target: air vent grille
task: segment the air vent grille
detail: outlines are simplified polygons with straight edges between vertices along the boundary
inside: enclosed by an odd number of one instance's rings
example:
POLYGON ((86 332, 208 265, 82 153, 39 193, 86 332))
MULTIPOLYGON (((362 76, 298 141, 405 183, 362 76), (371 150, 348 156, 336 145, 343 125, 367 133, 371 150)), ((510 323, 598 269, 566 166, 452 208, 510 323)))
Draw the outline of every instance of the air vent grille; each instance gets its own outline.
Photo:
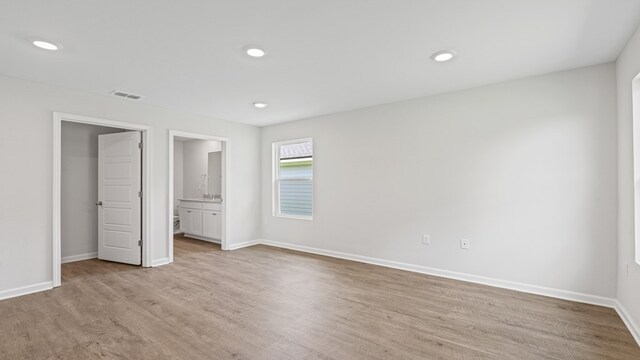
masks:
POLYGON ((110 94, 118 97, 126 98, 134 100, 138 100, 142 98, 142 96, 129 93, 121 91, 115 90, 110 93, 110 94))

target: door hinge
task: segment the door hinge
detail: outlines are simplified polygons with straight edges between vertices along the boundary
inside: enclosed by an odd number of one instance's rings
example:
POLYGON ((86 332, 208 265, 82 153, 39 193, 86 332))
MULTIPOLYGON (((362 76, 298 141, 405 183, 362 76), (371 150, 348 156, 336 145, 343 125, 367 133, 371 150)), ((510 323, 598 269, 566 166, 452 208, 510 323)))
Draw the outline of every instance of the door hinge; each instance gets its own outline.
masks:
POLYGON ((144 241, 140 240, 138 242, 138 246, 142 246, 143 242, 144 241))
POLYGON ((143 191, 142 190, 138 192, 138 197, 141 198, 143 197, 143 191))
POLYGON ((138 147, 139 149, 143 149, 143 144, 141 141, 139 144, 138 142, 138 147))

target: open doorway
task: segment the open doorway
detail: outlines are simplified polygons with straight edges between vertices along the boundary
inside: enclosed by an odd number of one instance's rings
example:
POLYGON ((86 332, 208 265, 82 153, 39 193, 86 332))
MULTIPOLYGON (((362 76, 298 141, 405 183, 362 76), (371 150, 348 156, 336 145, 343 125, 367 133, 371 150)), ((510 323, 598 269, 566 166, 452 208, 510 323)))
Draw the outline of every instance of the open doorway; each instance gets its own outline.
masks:
POLYGON ((228 155, 229 143, 227 138, 201 134, 197 134, 171 130, 169 134, 169 225, 169 261, 173 263, 175 241, 181 241, 187 239, 218 244, 222 250, 228 250, 228 184, 229 168, 228 155))
MULTIPOLYGON (((104 153, 100 148, 101 140, 110 139, 116 136, 127 136, 128 131, 123 129, 71 122, 62 122, 61 164, 61 263, 66 263, 97 258, 99 248, 106 249, 98 243, 105 240, 103 235, 105 230, 110 234, 114 234, 116 239, 122 241, 122 236, 130 236, 133 231, 140 231, 140 220, 131 222, 132 211, 139 212, 140 206, 131 201, 125 202, 126 210, 119 204, 112 202, 100 194, 105 192, 104 176, 99 176, 105 169, 100 164, 104 157, 104 153), (108 218, 115 213, 115 225, 107 223, 105 228, 105 221, 100 221, 106 210, 108 218), (125 232, 113 228, 126 222, 128 226, 125 232)), ((110 164, 107 166, 118 171, 118 164, 110 164)), ((131 179, 131 172, 128 168, 127 180, 131 179)), ((117 192, 115 195, 130 195, 117 192)), ((128 251, 133 244, 127 244, 128 251)), ((114 250, 120 250, 118 245, 114 250)), ((111 239, 106 239, 108 244, 111 239)))
POLYGON ((143 149, 150 139, 150 128, 145 126, 66 114, 54 113, 53 220, 53 286, 61 286, 61 264, 94 258, 133 265, 149 266, 149 256, 151 244, 147 241, 150 217, 148 213, 150 198, 143 195, 149 188, 148 176, 150 163, 150 154, 143 149))

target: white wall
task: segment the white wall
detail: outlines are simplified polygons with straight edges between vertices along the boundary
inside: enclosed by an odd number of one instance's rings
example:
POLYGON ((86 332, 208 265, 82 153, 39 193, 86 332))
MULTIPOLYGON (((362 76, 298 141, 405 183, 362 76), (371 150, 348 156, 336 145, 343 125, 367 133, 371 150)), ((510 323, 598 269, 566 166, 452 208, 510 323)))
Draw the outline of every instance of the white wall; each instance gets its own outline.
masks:
POLYGON ((266 127, 262 132, 262 236, 269 240, 371 257, 600 296, 616 297, 616 181, 616 109, 615 66, 608 64, 563 72, 458 92, 266 127), (275 218, 271 216, 271 146, 274 142, 309 137, 314 139, 314 221, 275 218), (471 240, 471 250, 460 250, 460 238, 471 240), (431 234, 432 245, 421 245, 421 234, 431 234))
POLYGON ((184 189, 183 180, 183 142, 174 140, 174 168, 173 180, 174 178, 173 187, 173 200, 174 214, 178 216, 179 212, 178 209, 179 203, 178 199, 183 198, 183 187, 184 189))
MULTIPOLYGON (((640 29, 635 34, 629 42, 617 61, 617 67, 618 123, 618 211, 618 293, 618 299, 625 307, 636 324, 640 325, 640 266, 634 262, 634 203, 633 144, 632 140, 633 134, 632 91, 632 81, 640 72, 640 29)), ((637 132, 635 136, 640 136, 637 132)), ((640 131, 637 127, 636 132, 640 131)))
POLYGON ((0 122, 3 127, 0 133, 0 169, 12 175, 1 177, 0 200, 0 291, 52 281, 52 243, 52 112, 56 111, 149 125, 153 126, 153 145, 152 184, 149 195, 153 197, 151 238, 154 242, 152 259, 161 260, 168 257, 168 232, 170 225, 168 216, 168 130, 173 129, 230 138, 230 186, 229 203, 231 244, 256 239, 259 234, 259 154, 260 132, 259 128, 188 113, 183 113, 104 95, 96 95, 9 77, 0 76, 0 122))
MULTIPOLYGON (((183 191, 184 198, 202 198, 203 193, 198 191, 202 180, 202 175, 208 175, 208 154, 211 152, 221 151, 221 143, 217 141, 199 140, 190 140, 183 142, 183 154, 184 158, 183 169, 184 169, 183 182, 184 186, 183 191)), ((205 190, 207 186, 207 180, 205 177, 204 184, 205 190)))
POLYGON ((124 131, 119 129, 67 122, 62 123, 61 169, 61 258, 88 254, 98 252, 98 210, 96 205, 98 189, 98 135, 113 133, 124 131))

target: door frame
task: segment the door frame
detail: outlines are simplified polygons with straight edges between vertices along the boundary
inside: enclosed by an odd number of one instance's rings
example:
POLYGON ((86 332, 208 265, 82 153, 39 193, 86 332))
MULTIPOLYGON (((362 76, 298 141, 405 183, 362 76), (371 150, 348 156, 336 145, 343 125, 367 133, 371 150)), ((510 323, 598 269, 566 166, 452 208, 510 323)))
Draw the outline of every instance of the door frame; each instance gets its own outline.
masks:
POLYGON ((174 175, 174 143, 175 137, 183 137, 198 140, 208 140, 221 142, 222 146, 222 151, 221 156, 223 164, 222 169, 222 184, 221 195, 223 200, 221 204, 222 210, 222 219, 221 250, 229 250, 230 226, 229 205, 230 201, 229 197, 230 171, 230 142, 228 138, 218 136, 174 130, 170 129, 168 141, 169 156, 168 165, 168 214, 168 245, 169 263, 173 262, 174 256, 173 247, 174 243, 173 239, 174 233, 173 219, 174 215, 174 183, 173 179, 174 175))
POLYGON ((52 205, 52 267, 53 287, 61 286, 61 170, 62 122, 69 122, 110 127, 141 132, 143 145, 142 174, 143 195, 142 208, 142 267, 152 267, 152 249, 153 245, 150 234, 152 227, 152 217, 150 213, 152 206, 152 183, 150 177, 152 173, 152 127, 145 125, 137 124, 58 112, 53 112, 53 165, 52 188, 53 192, 52 205))

